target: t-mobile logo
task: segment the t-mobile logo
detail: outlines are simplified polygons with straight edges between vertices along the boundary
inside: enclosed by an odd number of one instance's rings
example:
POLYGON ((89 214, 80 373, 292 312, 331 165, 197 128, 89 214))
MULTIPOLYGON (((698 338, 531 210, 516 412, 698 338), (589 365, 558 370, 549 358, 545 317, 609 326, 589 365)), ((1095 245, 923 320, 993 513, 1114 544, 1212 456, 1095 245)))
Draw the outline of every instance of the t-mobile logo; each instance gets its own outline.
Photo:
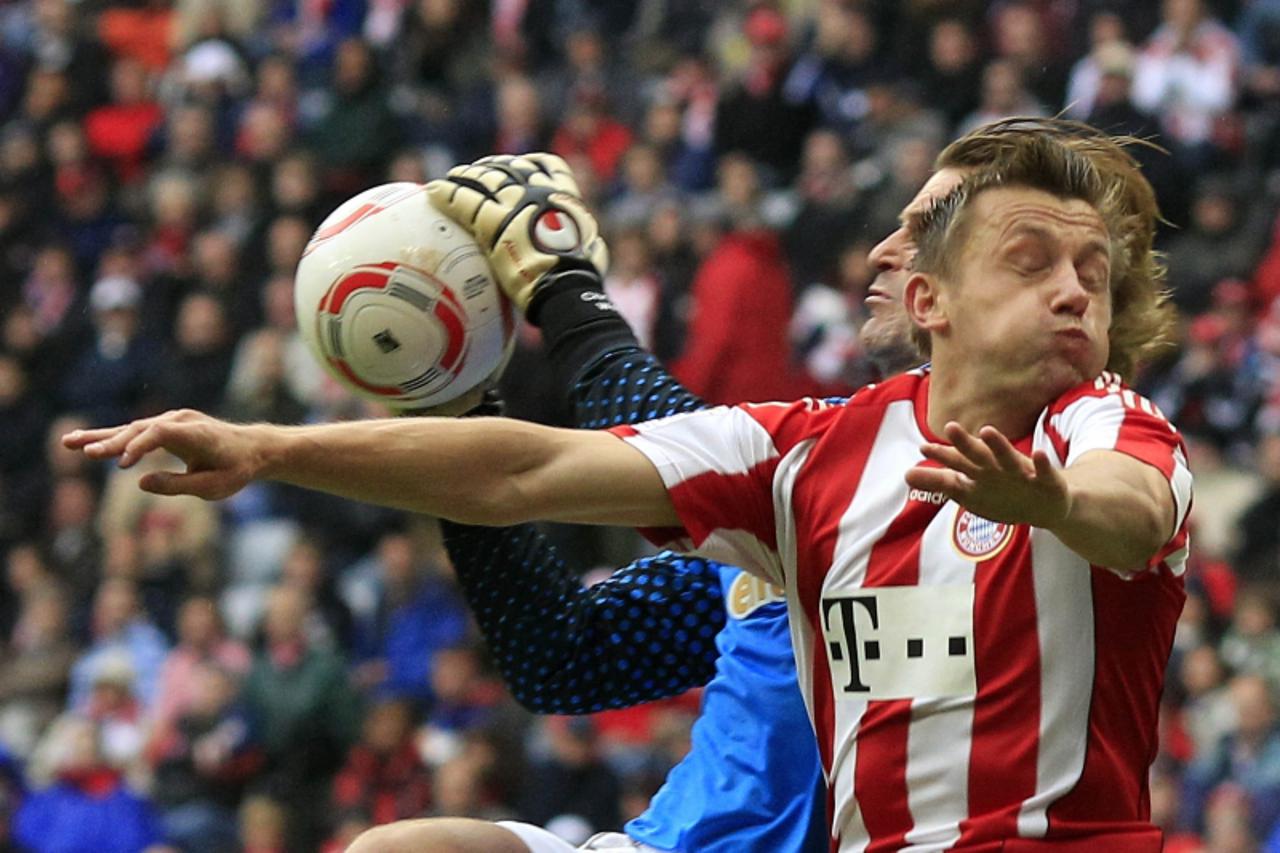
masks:
POLYGON ((871 699, 930 698, 971 695, 976 691, 973 666, 972 586, 947 586, 939 587, 877 587, 824 596, 821 603, 822 628, 836 697, 871 699))

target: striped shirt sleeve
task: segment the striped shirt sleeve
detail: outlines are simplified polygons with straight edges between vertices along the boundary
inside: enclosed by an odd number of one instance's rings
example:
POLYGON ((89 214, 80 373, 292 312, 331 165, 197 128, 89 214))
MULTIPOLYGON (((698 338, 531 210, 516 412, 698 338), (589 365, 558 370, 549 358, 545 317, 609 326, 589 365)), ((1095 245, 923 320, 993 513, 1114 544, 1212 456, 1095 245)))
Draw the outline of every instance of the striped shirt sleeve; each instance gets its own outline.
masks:
POLYGON ((1185 444, 1175 428, 1154 404, 1123 385, 1113 384, 1071 401, 1050 419, 1050 424, 1066 449, 1065 465, 1069 466, 1088 452, 1095 450, 1111 450, 1125 454, 1156 468, 1168 481, 1175 504, 1174 534, 1157 555, 1156 562, 1186 546, 1186 521, 1192 502, 1192 478, 1187 464, 1185 444))
POLYGON ((774 500, 774 476, 786 447, 804 421, 804 415, 820 404, 809 399, 790 404, 717 407, 632 426, 616 427, 611 431, 638 449, 656 466, 683 524, 679 530, 645 532, 652 540, 676 549, 694 551, 709 558, 736 565, 775 584, 784 583, 777 545, 777 516, 774 500))

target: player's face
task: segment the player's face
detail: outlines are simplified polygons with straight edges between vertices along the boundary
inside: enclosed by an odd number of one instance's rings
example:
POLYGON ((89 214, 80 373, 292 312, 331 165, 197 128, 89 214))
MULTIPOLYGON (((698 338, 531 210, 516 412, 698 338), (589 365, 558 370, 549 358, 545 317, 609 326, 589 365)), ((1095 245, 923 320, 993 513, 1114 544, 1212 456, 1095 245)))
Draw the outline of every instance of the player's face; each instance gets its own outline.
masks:
MULTIPOLYGON (((946 344, 951 354, 963 353, 974 362, 999 370, 1052 397, 1102 372, 1109 355, 1108 331, 1111 323, 1110 248, 1107 230, 1098 212, 1083 200, 1064 200, 1039 190, 1004 188, 985 191, 974 199, 954 281, 943 282, 941 290, 947 321, 946 344)), ((941 362, 940 338, 935 337, 935 358, 941 362)))
POLYGON ((911 322, 903 307, 903 293, 915 253, 915 247, 905 223, 914 214, 928 209, 937 199, 947 195, 961 182, 967 173, 953 168, 944 168, 933 174, 903 210, 900 216, 900 226, 871 250, 868 257, 877 272, 864 300, 868 313, 868 319, 861 328, 860 339, 871 360, 886 373, 907 368, 919 362, 920 358, 910 341, 911 322))

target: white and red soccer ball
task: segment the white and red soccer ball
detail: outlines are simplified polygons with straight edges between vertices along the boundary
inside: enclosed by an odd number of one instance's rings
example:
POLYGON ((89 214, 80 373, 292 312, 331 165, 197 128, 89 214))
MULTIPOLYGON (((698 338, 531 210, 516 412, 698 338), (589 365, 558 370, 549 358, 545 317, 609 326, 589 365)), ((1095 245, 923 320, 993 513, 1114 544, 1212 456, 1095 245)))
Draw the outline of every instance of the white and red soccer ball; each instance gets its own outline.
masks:
POLYGON ((513 350, 515 317, 513 307, 492 278, 484 253, 471 236, 430 204, 424 186, 403 181, 371 188, 344 202, 323 221, 306 246, 295 277, 295 304, 300 332, 314 355, 339 382, 359 395, 402 409, 433 408, 455 400, 500 373, 513 350))

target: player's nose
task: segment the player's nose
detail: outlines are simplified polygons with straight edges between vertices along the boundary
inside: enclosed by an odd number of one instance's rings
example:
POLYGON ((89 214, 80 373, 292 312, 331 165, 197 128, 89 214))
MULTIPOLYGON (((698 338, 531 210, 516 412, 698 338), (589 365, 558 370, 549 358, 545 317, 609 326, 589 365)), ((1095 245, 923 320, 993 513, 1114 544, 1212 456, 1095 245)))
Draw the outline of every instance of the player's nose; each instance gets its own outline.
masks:
POLYGON ((1059 264, 1053 279, 1052 306, 1055 313, 1068 313, 1078 316, 1083 315, 1087 309, 1091 298, 1090 292, 1072 263, 1059 264))
POLYGON ((910 244, 909 236, 906 227, 900 227, 873 247, 868 254, 868 261, 877 271, 895 270, 902 269, 906 266, 910 244))

